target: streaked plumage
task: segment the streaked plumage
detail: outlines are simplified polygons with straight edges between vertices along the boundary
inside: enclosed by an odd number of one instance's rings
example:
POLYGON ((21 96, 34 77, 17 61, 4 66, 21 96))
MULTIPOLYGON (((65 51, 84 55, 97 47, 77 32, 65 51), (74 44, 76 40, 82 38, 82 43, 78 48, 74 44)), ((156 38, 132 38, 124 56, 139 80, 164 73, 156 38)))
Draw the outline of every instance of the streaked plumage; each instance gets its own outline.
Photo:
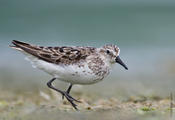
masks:
MULTIPOLYGON (((121 61, 119 57, 120 49, 115 45, 106 45, 100 48, 90 47, 83 47, 75 46, 69 47, 65 46, 55 47, 46 47, 33 45, 15 40, 12 41, 12 42, 14 46, 9 46, 25 53, 30 61, 31 61, 32 65, 50 74, 56 79, 58 79, 66 82, 71 83, 71 87, 74 84, 92 84, 100 81, 109 74, 111 68, 113 64, 117 62, 127 69, 126 65, 121 61)), ((71 102, 70 97, 72 96, 67 96, 63 93, 62 93, 68 100, 73 106, 76 110, 76 105, 72 102, 77 100, 73 99, 71 102)), ((49 85, 52 87, 51 84, 52 80, 49 85)), ((69 95, 68 92, 67 95, 69 95)), ((54 89, 56 88, 51 88, 54 89)))

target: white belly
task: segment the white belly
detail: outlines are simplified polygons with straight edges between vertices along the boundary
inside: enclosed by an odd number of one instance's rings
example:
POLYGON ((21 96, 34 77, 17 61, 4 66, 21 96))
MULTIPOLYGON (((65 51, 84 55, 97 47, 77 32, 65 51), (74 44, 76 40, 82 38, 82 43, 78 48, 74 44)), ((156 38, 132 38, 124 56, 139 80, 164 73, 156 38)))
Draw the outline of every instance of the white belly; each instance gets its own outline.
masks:
POLYGON ((85 62, 83 65, 85 65, 80 67, 77 65, 58 65, 51 63, 46 62, 35 57, 31 56, 28 57, 31 62, 33 66, 34 67, 38 68, 50 74, 54 77, 60 80, 74 84, 92 84, 101 81, 104 77, 105 76, 101 76, 95 75, 91 69, 90 70, 88 66, 85 62))

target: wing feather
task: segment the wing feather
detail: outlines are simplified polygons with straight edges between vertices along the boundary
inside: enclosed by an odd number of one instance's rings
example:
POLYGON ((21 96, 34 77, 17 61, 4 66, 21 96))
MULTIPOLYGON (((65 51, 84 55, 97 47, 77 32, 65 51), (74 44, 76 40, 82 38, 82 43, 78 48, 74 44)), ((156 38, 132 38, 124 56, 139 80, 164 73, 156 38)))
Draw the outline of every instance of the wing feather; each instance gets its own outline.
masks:
POLYGON ((76 63, 81 60, 85 60, 88 55, 95 52, 95 48, 91 47, 65 47, 67 46, 59 47, 46 47, 33 45, 19 41, 15 40, 12 41, 12 43, 16 46, 10 46, 13 48, 22 50, 38 58, 51 63, 58 64, 62 64, 60 63, 67 64, 72 64, 76 63))

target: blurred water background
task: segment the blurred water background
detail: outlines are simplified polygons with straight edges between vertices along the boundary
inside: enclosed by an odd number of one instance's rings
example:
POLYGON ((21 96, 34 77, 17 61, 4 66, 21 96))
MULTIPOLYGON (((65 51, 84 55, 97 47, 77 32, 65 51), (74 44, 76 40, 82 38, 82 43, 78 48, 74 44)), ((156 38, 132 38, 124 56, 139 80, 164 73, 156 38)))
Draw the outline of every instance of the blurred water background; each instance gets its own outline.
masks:
POLYGON ((120 1, 100 1, 102 2, 94 1, 48 1, 26 1, 0 0, 0 52, 1 56, 0 61, 0 86, 4 88, 10 86, 10 88, 18 86, 22 82, 24 86, 34 82, 34 83, 44 85, 51 77, 44 73, 32 68, 30 64, 23 59, 24 55, 9 48, 8 45, 11 44, 11 40, 15 39, 35 44, 50 46, 72 45, 83 46, 92 46, 99 47, 105 44, 117 44, 121 50, 121 57, 128 66, 130 70, 126 71, 119 65, 116 65, 110 76, 100 83, 97 86, 108 89, 109 88, 121 89, 127 92, 139 92, 142 94, 149 92, 154 92, 154 94, 158 94, 168 93, 175 90, 174 84, 175 72, 175 47, 174 49, 175 41, 175 2, 170 1, 164 2, 139 2, 135 1, 131 2, 127 1, 124 2, 120 1))
MULTIPOLYGON (((90 0, 86 1, 76 0, 72 1, 52 0, 51 1, 45 0, 30 1, 18 0, 0 0, 0 88, 3 90, 21 90, 24 92, 30 92, 34 90, 47 89, 46 82, 52 77, 41 71, 33 68, 32 68, 29 62, 24 60, 24 55, 8 47, 13 39, 19 40, 34 44, 49 46, 75 45, 76 46, 92 46, 99 47, 106 44, 115 44, 119 46, 121 50, 120 56, 129 67, 128 71, 124 70, 120 65, 116 64, 112 72, 103 82, 93 85, 80 87, 81 91, 85 91, 101 97, 107 97, 114 96, 119 99, 124 100, 131 96, 135 96, 140 95, 165 97, 169 96, 170 92, 175 92, 175 9, 175 1, 171 0, 140 0, 142 1, 134 0, 118 0, 120 1, 110 0, 106 1, 90 0)), ((63 82, 57 82, 56 86, 62 86, 63 82)), ((77 89, 75 85, 73 91, 77 89)))

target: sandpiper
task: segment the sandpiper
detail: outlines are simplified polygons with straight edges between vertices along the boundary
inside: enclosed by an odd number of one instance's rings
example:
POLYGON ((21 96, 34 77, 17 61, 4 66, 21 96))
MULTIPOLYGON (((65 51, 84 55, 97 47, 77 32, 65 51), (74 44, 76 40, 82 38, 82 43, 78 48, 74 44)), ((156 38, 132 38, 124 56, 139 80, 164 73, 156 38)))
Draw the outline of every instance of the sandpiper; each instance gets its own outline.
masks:
POLYGON ((13 40, 11 45, 9 46, 20 51, 24 53, 31 62, 33 66, 46 72, 53 76, 53 77, 47 84, 48 87, 62 94, 63 98, 65 97, 71 104, 76 110, 78 110, 76 106, 78 106, 73 102, 82 102, 78 100, 77 100, 71 96, 70 95, 70 91, 73 85, 76 84, 83 84, 83 85, 96 83, 104 79, 109 73, 114 63, 118 63, 123 66, 126 70, 128 70, 127 66, 123 63, 119 56, 120 52, 120 48, 115 45, 106 45, 99 48, 91 47, 85 47, 75 46, 67 47, 69 46, 50 47, 46 47, 34 45, 22 42, 17 40, 13 40), (67 90, 68 91, 63 91, 54 87, 51 83, 56 79, 70 83, 70 85, 67 90))

